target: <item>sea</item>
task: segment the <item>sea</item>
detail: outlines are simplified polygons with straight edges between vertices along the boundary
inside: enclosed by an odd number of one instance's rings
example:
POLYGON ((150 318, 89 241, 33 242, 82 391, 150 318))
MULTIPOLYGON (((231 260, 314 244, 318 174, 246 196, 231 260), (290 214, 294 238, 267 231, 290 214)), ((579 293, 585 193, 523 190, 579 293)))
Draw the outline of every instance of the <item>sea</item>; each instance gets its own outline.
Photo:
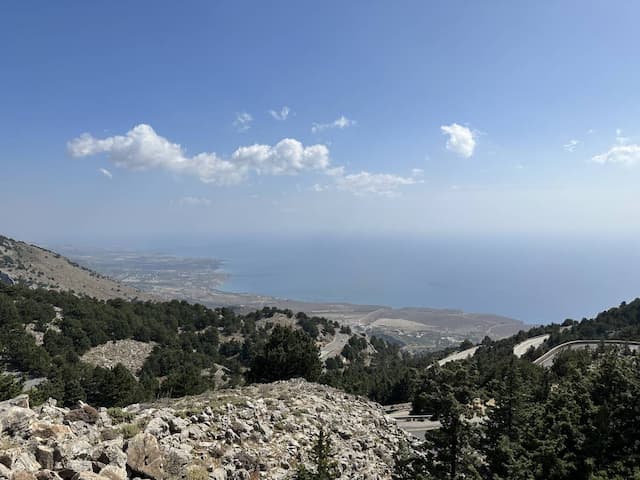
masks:
POLYGON ((221 290, 265 295, 315 302, 338 302, 399 307, 453 308, 476 313, 491 313, 515 318, 530 324, 543 324, 593 316, 599 312, 640 296, 640 242, 631 238, 567 236, 563 237, 435 235, 294 235, 225 235, 191 238, 155 238, 144 243, 144 248, 180 256, 218 258, 228 277, 221 290))

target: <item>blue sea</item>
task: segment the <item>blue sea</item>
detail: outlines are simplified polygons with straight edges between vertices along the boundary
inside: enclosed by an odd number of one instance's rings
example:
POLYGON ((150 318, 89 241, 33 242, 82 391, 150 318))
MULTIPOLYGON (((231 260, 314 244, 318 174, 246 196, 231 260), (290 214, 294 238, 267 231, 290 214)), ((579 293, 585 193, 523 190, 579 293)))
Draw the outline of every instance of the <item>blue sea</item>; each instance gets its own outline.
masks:
POLYGON ((224 236, 190 239, 156 238, 144 247, 182 256, 214 257, 223 260, 223 269, 230 275, 222 290, 262 294, 305 301, 354 303, 409 307, 456 308, 471 312, 500 314, 536 324, 562 321, 567 318, 582 319, 640 295, 640 244, 636 240, 616 238, 565 238, 433 236, 296 235, 282 236, 254 235, 224 236))

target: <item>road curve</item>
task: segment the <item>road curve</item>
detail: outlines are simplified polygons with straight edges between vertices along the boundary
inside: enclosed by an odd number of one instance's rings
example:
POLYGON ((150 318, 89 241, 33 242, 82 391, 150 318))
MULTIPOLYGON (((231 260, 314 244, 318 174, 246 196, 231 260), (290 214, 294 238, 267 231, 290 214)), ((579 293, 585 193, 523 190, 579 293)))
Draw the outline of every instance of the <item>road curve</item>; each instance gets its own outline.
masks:
POLYGON ((342 351, 344 347, 348 342, 350 335, 337 332, 335 333, 333 340, 321 348, 320 353, 320 358, 323 362, 329 358, 338 356, 342 351))
POLYGON ((453 361, 463 360, 472 357, 476 352, 479 346, 475 346, 468 349, 458 352, 453 353, 449 355, 438 361, 438 364, 441 366, 453 361))
POLYGON ((513 348, 513 353, 516 357, 520 358, 531 348, 536 348, 546 341, 550 336, 549 334, 541 335, 529 338, 517 344, 513 348))
POLYGON ((596 349, 602 346, 614 346, 627 347, 631 350, 636 351, 640 351, 640 342, 635 341, 613 340, 576 340, 557 345, 541 356, 532 362, 533 364, 548 368, 552 366, 557 355, 566 350, 591 349, 596 349))

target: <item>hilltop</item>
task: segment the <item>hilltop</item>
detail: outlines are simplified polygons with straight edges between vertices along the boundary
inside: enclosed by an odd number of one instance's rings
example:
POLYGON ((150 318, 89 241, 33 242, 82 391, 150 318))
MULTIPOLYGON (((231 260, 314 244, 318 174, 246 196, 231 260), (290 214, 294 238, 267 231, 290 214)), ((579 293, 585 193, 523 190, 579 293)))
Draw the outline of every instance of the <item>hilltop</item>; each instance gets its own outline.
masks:
POLYGON ((70 291, 100 299, 121 298, 129 299, 138 298, 149 298, 149 296, 135 289, 81 266, 57 253, 37 246, 0 235, 0 271, 3 275, 4 281, 12 283, 18 281, 33 287, 39 287, 61 291, 70 291))
POLYGON ((311 453, 320 429, 328 433, 332 445, 331 458, 335 462, 341 479, 390 479, 394 466, 394 456, 401 447, 409 448, 408 438, 382 410, 379 405, 331 388, 298 380, 205 393, 199 396, 132 405, 119 409, 94 409, 86 404, 72 409, 59 407, 53 399, 31 410, 25 397, 0 404, 0 479, 69 478, 100 480, 123 480, 137 476, 153 480, 172 479, 289 479, 301 464, 313 469, 311 453))

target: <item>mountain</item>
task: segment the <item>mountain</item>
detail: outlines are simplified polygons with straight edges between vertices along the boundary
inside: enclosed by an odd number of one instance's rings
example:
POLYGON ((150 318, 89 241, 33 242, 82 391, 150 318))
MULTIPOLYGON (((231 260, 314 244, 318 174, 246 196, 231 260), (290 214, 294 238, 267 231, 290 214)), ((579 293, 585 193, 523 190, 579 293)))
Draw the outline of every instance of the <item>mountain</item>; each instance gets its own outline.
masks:
POLYGON ((54 252, 40 247, 0 235, 0 272, 7 283, 19 281, 29 286, 40 287, 62 291, 72 291, 100 299, 121 298, 129 299, 138 298, 151 298, 139 291, 81 266, 54 252))

